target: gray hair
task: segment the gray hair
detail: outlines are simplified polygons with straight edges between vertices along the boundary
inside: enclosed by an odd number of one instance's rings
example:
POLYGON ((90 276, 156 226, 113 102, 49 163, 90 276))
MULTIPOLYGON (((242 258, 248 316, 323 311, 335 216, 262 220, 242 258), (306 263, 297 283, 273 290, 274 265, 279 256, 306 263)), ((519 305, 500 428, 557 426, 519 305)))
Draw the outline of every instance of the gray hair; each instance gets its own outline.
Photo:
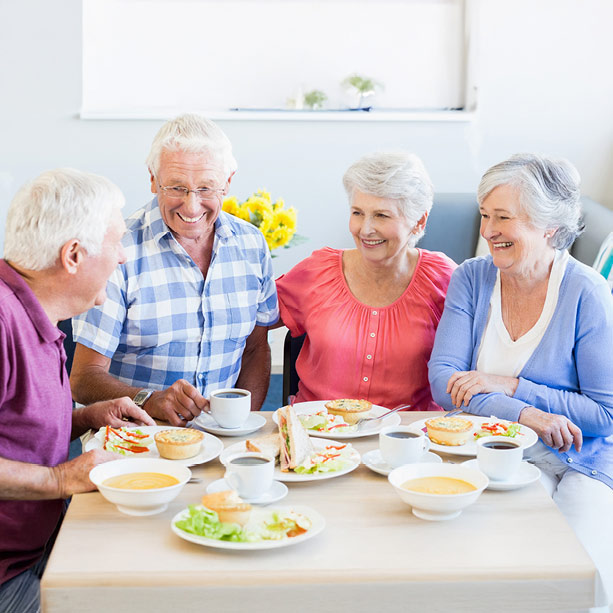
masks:
POLYGON ((518 189, 520 205, 536 228, 555 231, 549 241, 550 246, 557 249, 567 249, 584 229, 581 219, 580 188, 580 176, 577 170, 569 161, 533 154, 517 154, 504 161, 491 167, 483 176, 478 188, 477 198, 480 205, 495 188, 502 185, 509 185, 518 189))
MULTIPOLYGON (((430 211, 433 201, 433 187, 428 174, 422 162, 416 155, 405 152, 379 152, 364 156, 348 168, 343 177, 343 185, 351 203, 355 190, 367 194, 397 201, 401 211, 411 225, 415 226, 425 213, 430 211)), ((412 246, 424 235, 424 229, 414 235, 412 246)))
POLYGON ((232 146, 227 136, 215 123, 197 114, 184 114, 166 122, 160 129, 154 139, 146 162, 149 170, 155 177, 159 171, 160 161, 162 151, 182 151, 190 153, 204 153, 209 154, 217 161, 221 163, 226 179, 236 170, 237 164, 232 152, 232 146))
POLYGON ((122 207, 126 200, 118 187, 105 177, 68 168, 47 171, 21 188, 11 202, 7 215, 4 254, 5 259, 29 270, 42 270, 52 267, 59 257, 62 246, 72 239, 77 239, 89 255, 97 255, 101 252, 102 244, 114 210, 122 207))

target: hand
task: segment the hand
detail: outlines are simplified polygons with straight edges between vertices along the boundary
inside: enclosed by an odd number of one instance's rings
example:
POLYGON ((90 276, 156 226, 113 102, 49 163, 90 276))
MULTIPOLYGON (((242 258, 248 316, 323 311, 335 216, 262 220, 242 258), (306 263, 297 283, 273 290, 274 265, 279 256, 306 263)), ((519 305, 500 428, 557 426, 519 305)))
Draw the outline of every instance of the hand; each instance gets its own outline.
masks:
POLYGON ((92 429, 96 430, 107 425, 114 427, 122 427, 132 425, 147 425, 151 426, 156 425, 154 420, 141 408, 136 405, 128 396, 111 400, 97 402, 87 406, 82 409, 84 418, 92 429))
POLYGON ((533 407, 528 406, 523 409, 519 418, 519 423, 527 426, 534 430, 546 445, 561 452, 567 452, 573 444, 578 453, 582 446, 582 433, 579 427, 564 416, 545 412, 533 407))
POLYGON ((450 378, 447 385, 447 391, 451 396, 452 402, 456 407, 467 406, 472 398, 475 394, 499 392, 509 396, 513 396, 518 386, 519 380, 514 377, 501 376, 489 374, 474 370, 472 371, 459 371, 453 374, 450 378))
POLYGON ((117 460, 117 455, 100 449, 96 449, 83 454, 72 460, 56 466, 51 469, 53 476, 57 483, 57 490, 60 494, 60 498, 67 498, 75 494, 96 490, 96 488, 89 478, 89 473, 92 468, 101 463, 113 460, 117 460))
POLYGON ((153 417, 169 422, 172 426, 184 426, 203 411, 208 409, 209 401, 202 396, 194 386, 184 379, 179 379, 165 390, 154 392, 144 405, 145 410, 153 417))

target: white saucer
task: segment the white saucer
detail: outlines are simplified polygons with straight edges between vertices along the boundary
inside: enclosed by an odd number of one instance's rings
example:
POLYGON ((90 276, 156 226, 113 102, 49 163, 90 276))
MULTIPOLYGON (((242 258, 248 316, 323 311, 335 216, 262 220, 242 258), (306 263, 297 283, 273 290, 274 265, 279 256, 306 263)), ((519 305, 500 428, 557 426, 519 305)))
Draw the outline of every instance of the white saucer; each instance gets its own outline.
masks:
MULTIPOLYGON (((383 460, 379 448, 366 453, 362 457, 362 461, 368 468, 377 473, 385 476, 389 475, 393 468, 383 460)), ((442 459, 437 455, 431 452, 425 452, 419 461, 421 463, 442 463, 442 459)))
POLYGON ((208 432, 221 436, 241 436, 258 430, 266 424, 266 418, 262 415, 256 412, 251 412, 245 424, 238 428, 223 428, 214 420, 212 416, 206 413, 202 413, 193 420, 198 427, 208 432))
MULTIPOLYGON (((255 499, 249 498, 243 498, 244 501, 251 504, 259 504, 264 505, 272 503, 282 499, 288 494, 288 489, 286 485, 278 481, 273 481, 271 488, 266 493, 255 499)), ((234 489, 223 479, 219 479, 209 484, 206 489, 206 492, 210 494, 230 489, 234 489)))
MULTIPOLYGON (((522 461, 520 468, 513 478, 505 481, 495 481, 490 479, 487 489, 494 490, 511 490, 523 487, 536 481, 540 478, 541 472, 539 468, 525 461, 522 461)), ((467 466, 479 470, 477 459, 473 459, 462 463, 467 466)))

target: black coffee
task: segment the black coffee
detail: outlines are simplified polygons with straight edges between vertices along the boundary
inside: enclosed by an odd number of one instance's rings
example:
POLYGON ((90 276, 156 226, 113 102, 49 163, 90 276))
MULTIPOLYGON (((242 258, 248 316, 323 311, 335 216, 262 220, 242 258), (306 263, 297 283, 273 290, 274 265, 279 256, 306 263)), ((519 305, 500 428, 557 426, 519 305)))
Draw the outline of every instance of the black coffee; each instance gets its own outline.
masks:
POLYGON ((415 438, 420 436, 419 434, 408 432, 397 431, 393 432, 389 432, 385 435, 394 438, 399 438, 404 439, 415 438))
POLYGON ((232 464, 252 466, 264 464, 268 463, 270 461, 263 458, 255 457, 240 457, 232 460, 231 461, 232 464))
POLYGON ((241 398, 246 396, 246 394, 233 392, 224 392, 226 393, 213 394, 218 398, 241 398))
POLYGON ((499 441, 491 441, 493 442, 484 443, 482 447, 493 449, 503 450, 510 449, 515 449, 519 446, 516 444, 511 442, 499 441))

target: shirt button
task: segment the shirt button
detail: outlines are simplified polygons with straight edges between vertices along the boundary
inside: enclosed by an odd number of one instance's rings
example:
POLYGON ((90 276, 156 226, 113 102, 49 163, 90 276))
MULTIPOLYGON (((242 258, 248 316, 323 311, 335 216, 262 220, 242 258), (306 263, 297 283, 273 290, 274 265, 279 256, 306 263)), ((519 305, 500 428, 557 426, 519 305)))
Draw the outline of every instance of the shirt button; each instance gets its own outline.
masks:
POLYGON ((363 377, 363 381, 366 382, 368 381, 368 377, 363 377))
POLYGON ((373 312, 372 310, 372 315, 376 316, 377 314, 378 316, 378 313, 375 309, 373 312))
POLYGON ((376 335, 374 332, 371 332, 370 335, 370 337, 374 338, 376 335))
POLYGON ((571 463, 573 462, 572 458, 567 458, 567 463, 571 463))
POLYGON ((595 470, 592 470, 591 473, 592 475, 596 475, 599 473, 595 470))
POLYGON ((370 354, 369 354, 366 356, 368 360, 372 359, 372 355, 370 354))

